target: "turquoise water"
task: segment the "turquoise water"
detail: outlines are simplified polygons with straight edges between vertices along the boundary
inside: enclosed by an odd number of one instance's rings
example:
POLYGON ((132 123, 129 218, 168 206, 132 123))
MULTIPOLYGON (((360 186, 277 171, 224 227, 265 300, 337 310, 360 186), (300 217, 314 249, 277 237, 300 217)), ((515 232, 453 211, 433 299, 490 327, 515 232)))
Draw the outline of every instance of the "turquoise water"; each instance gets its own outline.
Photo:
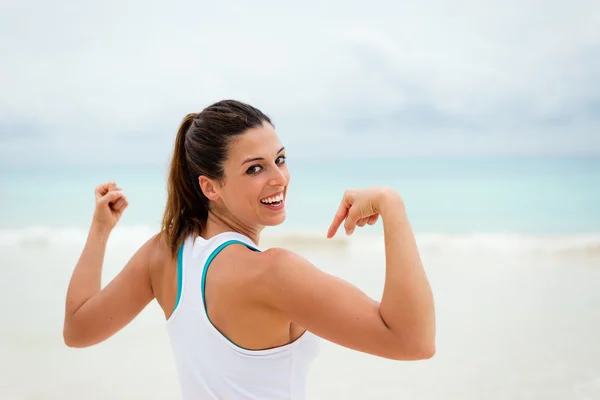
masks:
MULTIPOLYGON (((397 189, 405 198, 411 220, 416 231, 447 233, 579 233, 600 232, 600 157, 424 158, 410 159, 312 160, 295 160, 290 155, 288 163, 292 176, 287 205, 289 215, 284 228, 325 230, 334 214, 345 189, 375 185, 388 185, 397 189)), ((19 228, 31 226, 84 227, 89 224, 94 204, 93 190, 96 184, 115 179, 124 189, 131 203, 122 221, 123 225, 156 226, 160 221, 165 198, 166 166, 127 166, 57 167, 1 170, 2 188, 0 195, 0 228, 19 228)))

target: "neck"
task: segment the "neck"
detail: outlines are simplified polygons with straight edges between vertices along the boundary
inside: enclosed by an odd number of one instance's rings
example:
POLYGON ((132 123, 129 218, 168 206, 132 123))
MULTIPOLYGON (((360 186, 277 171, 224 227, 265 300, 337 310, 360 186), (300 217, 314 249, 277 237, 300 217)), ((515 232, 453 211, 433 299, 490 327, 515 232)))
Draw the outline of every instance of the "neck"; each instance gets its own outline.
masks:
POLYGON ((216 210, 209 210, 206 226, 201 236, 205 239, 208 239, 218 234, 226 232, 236 232, 246 236, 250 239, 257 245, 259 245, 260 233, 264 227, 252 227, 245 224, 234 217, 225 213, 222 213, 216 210))

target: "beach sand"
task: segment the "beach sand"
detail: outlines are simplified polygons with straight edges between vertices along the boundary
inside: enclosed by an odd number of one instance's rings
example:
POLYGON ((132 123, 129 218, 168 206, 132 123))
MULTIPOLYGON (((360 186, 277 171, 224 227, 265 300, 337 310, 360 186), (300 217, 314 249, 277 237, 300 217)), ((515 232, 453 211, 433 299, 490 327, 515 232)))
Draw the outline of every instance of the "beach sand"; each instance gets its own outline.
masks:
MULTIPOLYGON (((459 240, 419 238, 422 256, 435 296, 437 320, 437 354, 430 360, 411 362, 391 361, 356 352, 325 342, 309 377, 308 399, 442 399, 446 400, 539 399, 600 399, 600 290, 600 254, 596 244, 560 248, 553 242, 544 242, 544 246, 507 245, 498 238, 465 238, 459 240)), ((67 284, 84 240, 83 235, 77 240, 54 241, 23 239, 4 241, 0 248, 0 290, 4 312, 0 332, 0 399, 179 399, 179 389, 162 313, 155 301, 132 323, 108 341, 88 349, 69 349, 62 342, 62 321, 67 284)), ((346 243, 343 239, 330 244, 321 240, 292 241, 287 244, 324 270, 347 279, 378 300, 382 292, 385 268, 382 241, 371 237, 363 241, 360 234, 346 243)), ((140 237, 129 240, 111 240, 105 262, 104 283, 108 282, 120 269, 142 241, 140 237)), ((272 245, 286 244, 271 240, 272 245)))

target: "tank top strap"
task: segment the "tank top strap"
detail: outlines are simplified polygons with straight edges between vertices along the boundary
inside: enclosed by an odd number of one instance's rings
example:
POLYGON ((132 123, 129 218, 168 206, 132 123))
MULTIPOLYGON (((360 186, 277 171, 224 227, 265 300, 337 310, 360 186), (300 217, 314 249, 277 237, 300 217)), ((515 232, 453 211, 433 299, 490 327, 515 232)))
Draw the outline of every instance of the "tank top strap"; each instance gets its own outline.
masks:
POLYGON ((205 310, 204 297, 204 291, 206 279, 206 273, 210 264, 217 255, 226 247, 233 244, 241 244, 255 251, 262 251, 256 244, 246 236, 235 232, 225 232, 206 239, 199 237, 188 236, 178 251, 177 264, 177 271, 178 291, 174 314, 177 308, 185 304, 195 308, 205 310))

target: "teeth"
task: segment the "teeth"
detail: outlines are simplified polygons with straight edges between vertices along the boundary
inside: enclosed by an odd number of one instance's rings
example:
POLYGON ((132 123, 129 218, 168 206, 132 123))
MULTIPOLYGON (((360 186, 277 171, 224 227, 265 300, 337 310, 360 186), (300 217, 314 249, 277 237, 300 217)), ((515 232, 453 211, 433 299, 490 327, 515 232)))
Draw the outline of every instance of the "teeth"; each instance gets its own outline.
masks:
POLYGON ((262 203, 273 203, 278 202, 283 200, 283 194, 280 194, 280 195, 273 197, 261 200, 262 203))

